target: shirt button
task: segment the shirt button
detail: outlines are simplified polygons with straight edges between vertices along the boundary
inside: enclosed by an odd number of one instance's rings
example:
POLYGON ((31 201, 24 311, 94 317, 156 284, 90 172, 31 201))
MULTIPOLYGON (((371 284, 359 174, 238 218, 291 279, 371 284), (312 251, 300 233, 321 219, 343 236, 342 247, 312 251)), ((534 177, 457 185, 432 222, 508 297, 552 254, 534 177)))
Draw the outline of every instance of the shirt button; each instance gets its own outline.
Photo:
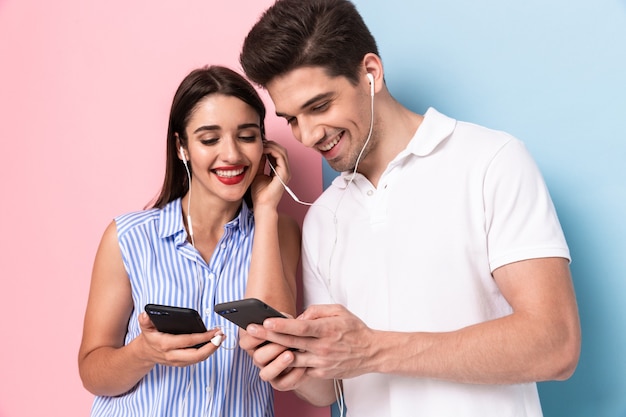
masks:
POLYGON ((208 308, 205 310, 205 314, 209 316, 214 312, 209 308, 208 308))
POLYGON ((373 190, 368 190, 367 193, 368 196, 372 196, 374 194, 373 190))
POLYGON ((212 390, 210 386, 207 386, 205 389, 206 393, 209 395, 211 395, 212 390))
POLYGON ((221 246, 222 249, 225 249, 227 247, 225 243, 222 243, 221 246))

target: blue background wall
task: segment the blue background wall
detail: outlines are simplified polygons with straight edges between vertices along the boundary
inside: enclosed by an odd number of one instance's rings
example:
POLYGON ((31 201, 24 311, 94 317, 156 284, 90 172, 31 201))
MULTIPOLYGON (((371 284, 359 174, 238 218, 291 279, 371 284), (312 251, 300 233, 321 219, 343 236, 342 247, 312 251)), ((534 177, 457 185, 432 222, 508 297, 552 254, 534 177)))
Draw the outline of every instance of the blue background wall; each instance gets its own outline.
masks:
MULTIPOLYGON (((551 1, 451 0, 416 1, 396 0, 354 0, 376 39, 385 65, 387 85, 394 97, 413 110, 422 114, 430 105, 452 117, 507 131, 524 141, 544 173, 570 246, 573 261, 571 265, 580 311, 583 334, 582 355, 575 375, 566 382, 540 383, 539 388, 546 417, 626 417, 626 305, 623 301, 626 291, 626 135, 624 128, 626 117, 626 0, 555 0, 551 1)), ((325 185, 336 174, 324 167, 325 185)))

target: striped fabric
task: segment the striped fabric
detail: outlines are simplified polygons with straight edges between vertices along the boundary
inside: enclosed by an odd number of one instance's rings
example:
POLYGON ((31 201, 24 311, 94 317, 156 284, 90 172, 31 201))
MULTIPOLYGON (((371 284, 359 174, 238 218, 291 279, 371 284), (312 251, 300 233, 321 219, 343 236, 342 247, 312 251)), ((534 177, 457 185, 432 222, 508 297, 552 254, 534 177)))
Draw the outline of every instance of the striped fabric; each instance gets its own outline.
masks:
POLYGON ((221 348, 203 362, 182 368, 157 365, 129 393, 116 397, 96 397, 91 416, 140 416, 144 417, 161 416, 273 416, 273 393, 270 385, 260 380, 258 370, 247 353, 238 347, 237 327, 213 312, 213 307, 216 303, 235 300, 244 296, 251 255, 254 230, 253 215, 244 202, 239 216, 225 226, 224 234, 208 264, 201 257, 189 242, 182 220, 181 199, 172 202, 163 208, 131 213, 116 218, 118 236, 124 264, 131 281, 134 306, 127 332, 126 344, 140 333, 137 317, 147 303, 161 304, 193 308, 199 311, 208 329, 221 326, 227 336, 221 348))

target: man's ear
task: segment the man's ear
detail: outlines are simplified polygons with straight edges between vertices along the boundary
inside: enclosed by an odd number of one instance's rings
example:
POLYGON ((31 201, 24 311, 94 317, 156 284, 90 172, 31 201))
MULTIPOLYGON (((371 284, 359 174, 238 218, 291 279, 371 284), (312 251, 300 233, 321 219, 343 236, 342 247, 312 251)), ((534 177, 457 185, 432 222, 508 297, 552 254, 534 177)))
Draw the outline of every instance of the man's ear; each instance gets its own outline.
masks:
POLYGON ((369 73, 373 79, 374 92, 378 92, 382 87, 384 79, 384 71, 382 61, 379 56, 373 53, 366 53, 363 59, 363 72, 364 79, 369 73))

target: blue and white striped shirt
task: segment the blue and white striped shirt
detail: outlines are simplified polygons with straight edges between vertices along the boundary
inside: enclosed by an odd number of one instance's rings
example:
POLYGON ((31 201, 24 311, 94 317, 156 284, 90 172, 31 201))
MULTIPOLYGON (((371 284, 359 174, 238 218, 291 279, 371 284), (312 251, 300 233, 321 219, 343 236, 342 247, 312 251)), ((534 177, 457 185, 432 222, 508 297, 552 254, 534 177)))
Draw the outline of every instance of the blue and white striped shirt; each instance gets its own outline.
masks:
POLYGON ((183 368, 157 365, 128 393, 114 397, 97 396, 92 409, 92 417, 111 416, 140 417, 165 416, 169 417, 188 416, 273 416, 273 392, 270 385, 259 378, 259 371, 247 353, 238 347, 238 327, 213 312, 213 306, 217 303, 243 298, 249 270, 254 232, 253 215, 244 202, 237 218, 225 225, 223 235, 208 264, 188 241, 184 226, 180 199, 168 203, 163 209, 154 209, 126 214, 115 219, 123 261, 131 282, 134 307, 129 323, 125 344, 134 339, 140 332, 137 318, 146 304, 151 303, 193 308, 199 311, 208 329, 221 326, 227 336, 222 346, 205 361, 183 368))

